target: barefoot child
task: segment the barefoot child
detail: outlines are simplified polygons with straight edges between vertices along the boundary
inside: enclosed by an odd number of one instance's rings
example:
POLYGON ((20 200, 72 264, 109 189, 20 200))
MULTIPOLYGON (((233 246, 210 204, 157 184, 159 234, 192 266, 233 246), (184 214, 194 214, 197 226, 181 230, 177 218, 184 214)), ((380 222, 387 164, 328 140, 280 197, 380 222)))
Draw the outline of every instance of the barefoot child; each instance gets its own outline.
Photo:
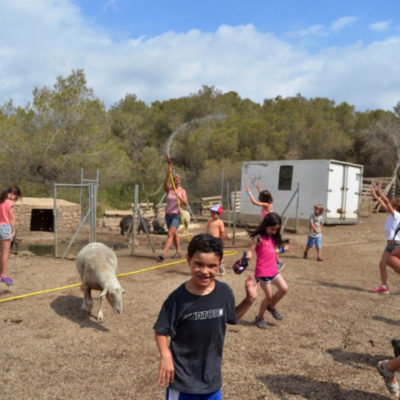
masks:
MULTIPOLYGON (((220 239, 223 241, 226 237, 225 233, 224 224, 220 217, 223 211, 222 206, 220 205, 215 205, 209 208, 211 214, 211 219, 207 223, 206 229, 206 233, 210 234, 210 235, 220 239)), ((225 274, 224 260, 222 258, 219 270, 220 274, 223 275, 225 274)))
POLYGON ((208 234, 201 234, 192 238, 188 247, 187 261, 191 272, 191 278, 171 293, 164 303, 154 327, 156 340, 161 355, 158 378, 159 384, 167 387, 167 400, 184 399, 220 400, 222 383, 221 370, 223 347, 226 330, 226 324, 236 324, 238 319, 242 317, 256 299, 258 284, 254 284, 254 277, 250 275, 245 281, 246 297, 236 308, 233 293, 228 285, 215 279, 222 258, 223 250, 222 241, 208 234), (171 339, 168 345, 168 335, 171 339))
POLYGON ((265 294, 265 299, 261 302, 258 314, 255 321, 257 326, 262 329, 267 328, 267 323, 264 319, 264 314, 267 309, 275 319, 280 320, 283 318, 276 307, 277 303, 281 300, 288 291, 288 285, 278 270, 277 263, 276 253, 287 251, 291 248, 287 244, 282 248, 282 241, 280 233, 281 219, 278 214, 273 212, 266 215, 257 229, 249 234, 252 239, 252 245, 247 252, 247 258, 250 259, 255 251, 257 257, 256 262, 255 276, 265 294), (272 286, 276 286, 277 290, 274 295, 272 286))
POLYGON ((321 257, 322 249, 322 227, 324 223, 323 213, 325 208, 320 204, 314 205, 314 210, 313 214, 311 214, 309 222, 310 224, 306 249, 302 258, 307 259, 308 255, 308 251, 315 245, 317 252, 317 261, 323 261, 321 257))

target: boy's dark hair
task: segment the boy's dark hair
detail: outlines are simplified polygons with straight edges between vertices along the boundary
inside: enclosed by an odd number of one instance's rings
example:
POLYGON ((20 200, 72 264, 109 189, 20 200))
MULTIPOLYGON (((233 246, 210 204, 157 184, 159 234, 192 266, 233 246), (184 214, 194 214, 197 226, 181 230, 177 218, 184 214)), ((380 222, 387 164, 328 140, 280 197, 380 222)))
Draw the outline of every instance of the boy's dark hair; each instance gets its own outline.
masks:
MULTIPOLYGON (((248 231, 249 236, 252 238, 256 237, 258 235, 262 236, 266 236, 266 228, 269 226, 274 226, 278 225, 281 226, 281 218, 277 213, 273 212, 266 214, 265 216, 255 231, 248 231)), ((275 243, 277 247, 281 247, 282 245, 282 240, 280 232, 280 227, 279 229, 273 236, 275 243)))
POLYGON ((271 203, 273 202, 273 198, 271 194, 268 190, 264 190, 259 193, 259 201, 267 203, 271 203))
POLYGON ((11 193, 19 197, 20 198, 22 194, 20 188, 17 186, 10 186, 12 187, 8 187, 7 189, 0 193, 0 203, 3 203, 7 198, 9 193, 11 193))
POLYGON ((214 253, 218 256, 221 261, 223 254, 223 244, 222 240, 211 235, 207 234, 198 234, 192 238, 189 244, 188 249, 188 257, 191 258, 194 256, 195 252, 214 253))

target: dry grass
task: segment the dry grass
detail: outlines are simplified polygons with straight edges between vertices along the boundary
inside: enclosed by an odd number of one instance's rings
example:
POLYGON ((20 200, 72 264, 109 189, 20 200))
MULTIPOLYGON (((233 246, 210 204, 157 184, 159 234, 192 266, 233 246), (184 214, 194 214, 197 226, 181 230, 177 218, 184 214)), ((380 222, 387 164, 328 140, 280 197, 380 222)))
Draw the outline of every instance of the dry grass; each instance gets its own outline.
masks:
MULTIPOLYGON (((223 369, 223 399, 312 399, 381 400, 390 398, 381 378, 375 371, 376 362, 392 355, 390 339, 399 335, 400 319, 398 315, 400 277, 390 272, 391 295, 374 295, 369 290, 379 283, 377 265, 384 246, 383 226, 385 218, 384 214, 361 220, 360 225, 326 227, 324 233, 324 262, 316 263, 313 250, 308 261, 301 259, 307 232, 283 235, 291 239, 292 252, 284 256, 286 267, 282 273, 291 288, 279 306, 285 320, 276 322, 268 314, 269 329, 261 330, 253 325, 260 298, 237 326, 229 326, 225 345, 223 369)), ((126 290, 123 316, 114 315, 108 303, 104 308, 105 322, 100 323, 80 310, 81 294, 79 287, 0 303, 0 325, 2 334, 0 399, 130 399, 151 400, 164 398, 164 390, 156 385, 159 359, 152 328, 163 301, 170 292, 189 277, 185 262, 120 278, 121 284, 126 290)), ((80 282, 74 261, 40 257, 13 256, 10 260, 10 275, 16 280, 13 287, 0 286, 0 299, 80 282)), ((145 247, 146 241, 143 235, 135 257, 130 256, 128 249, 119 250, 119 272, 127 272, 157 265, 154 254, 145 247)), ((245 274, 237 276, 229 269, 221 279, 230 284, 239 302, 244 295, 245 274)), ((98 240, 115 243, 118 234, 100 234, 98 240)), ((234 248, 240 253, 249 241, 242 237, 234 248)), ((154 237, 156 248, 161 248, 164 237, 154 237)), ((232 265, 237 256, 224 257, 227 265, 232 265)))

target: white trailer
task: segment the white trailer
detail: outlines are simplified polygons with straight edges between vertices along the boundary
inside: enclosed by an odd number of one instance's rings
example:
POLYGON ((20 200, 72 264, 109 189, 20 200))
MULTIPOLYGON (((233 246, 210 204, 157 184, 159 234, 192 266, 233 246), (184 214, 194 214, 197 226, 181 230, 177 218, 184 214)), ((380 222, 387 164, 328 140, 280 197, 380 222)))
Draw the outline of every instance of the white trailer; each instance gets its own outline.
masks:
POLYGON ((322 204, 325 209, 324 215, 327 224, 354 224, 358 222, 361 198, 363 174, 363 166, 335 160, 278 160, 272 161, 244 162, 242 167, 240 212, 242 216, 260 216, 260 208, 252 204, 245 190, 246 185, 250 186, 253 196, 258 200, 257 182, 261 182, 261 189, 270 191, 274 199, 273 204, 274 211, 280 214, 287 208, 286 216, 293 218, 308 219, 313 211, 313 205, 322 204), (287 207, 292 198, 291 206, 287 207))

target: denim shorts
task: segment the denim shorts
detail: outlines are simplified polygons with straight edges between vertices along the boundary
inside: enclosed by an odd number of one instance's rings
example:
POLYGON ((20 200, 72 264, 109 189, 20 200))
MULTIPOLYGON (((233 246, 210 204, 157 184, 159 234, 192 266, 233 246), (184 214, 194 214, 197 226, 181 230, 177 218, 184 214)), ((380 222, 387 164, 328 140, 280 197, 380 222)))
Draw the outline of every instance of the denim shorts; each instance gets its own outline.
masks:
POLYGON ((308 237, 307 246, 307 248, 312 248, 315 243, 316 250, 317 248, 318 250, 322 248, 322 237, 310 237, 312 236, 308 237))
POLYGON ((12 235, 12 229, 10 224, 3 224, 1 225, 0 226, 0 240, 10 240, 12 235))
POLYGON ((255 279, 258 281, 256 282, 261 281, 265 283, 270 283, 276 278, 280 275, 279 271, 278 273, 271 277, 258 277, 255 279))
POLYGON ((207 394, 192 394, 179 392, 173 389, 167 388, 167 392, 166 397, 167 400, 222 400, 221 390, 219 390, 215 392, 207 394))
POLYGON ((166 224, 168 229, 172 226, 178 228, 181 224, 181 215, 179 214, 174 214, 170 215, 166 214, 165 217, 166 224))
POLYGON ((391 243, 388 243, 384 250, 384 251, 389 253, 389 254, 393 252, 394 249, 400 245, 400 241, 395 241, 391 243))

